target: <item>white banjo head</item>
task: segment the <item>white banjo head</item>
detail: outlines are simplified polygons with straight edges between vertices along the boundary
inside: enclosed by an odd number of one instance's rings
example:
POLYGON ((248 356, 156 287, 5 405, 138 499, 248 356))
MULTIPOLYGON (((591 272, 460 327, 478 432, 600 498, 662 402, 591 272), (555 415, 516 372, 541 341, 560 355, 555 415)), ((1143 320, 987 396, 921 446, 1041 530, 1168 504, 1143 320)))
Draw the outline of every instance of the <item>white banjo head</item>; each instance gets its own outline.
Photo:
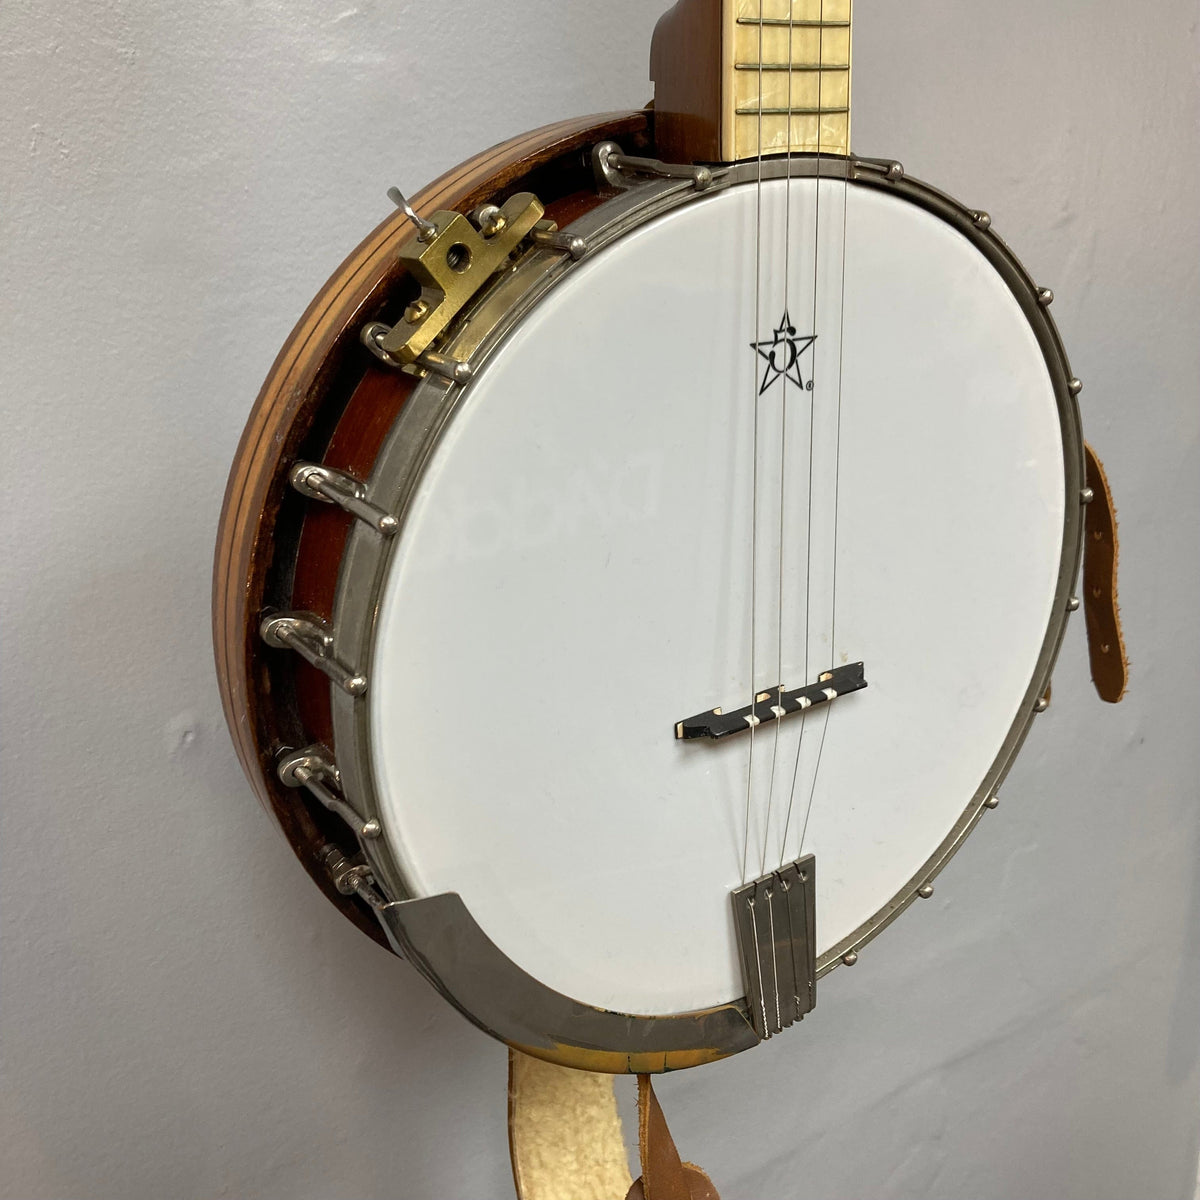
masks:
MULTIPOLYGON (((650 184, 637 221, 629 195, 588 217, 584 231, 609 242, 547 286, 533 268, 518 312, 484 334, 475 378, 464 388, 426 379, 402 416, 369 484, 373 502, 402 515, 401 532, 387 544, 356 531, 340 585, 336 628, 345 659, 367 665, 367 697, 334 697, 339 759, 348 798, 383 825, 373 856, 381 878, 408 899, 457 894, 493 947, 539 984, 589 1009, 658 1016, 739 1004, 746 991, 729 896, 741 884, 810 852, 816 858, 815 951, 822 971, 873 935, 927 883, 978 817, 1021 740, 1056 651, 1078 548, 1078 438, 1060 350, 1033 292, 1002 246, 928 188, 852 183, 840 178, 733 175, 731 185, 678 204, 679 185, 650 184), (862 661, 867 688, 719 741, 677 739, 676 723, 713 708, 743 709, 756 694, 814 684, 822 672, 862 661)), ((430 958, 422 968, 452 994, 430 958)))

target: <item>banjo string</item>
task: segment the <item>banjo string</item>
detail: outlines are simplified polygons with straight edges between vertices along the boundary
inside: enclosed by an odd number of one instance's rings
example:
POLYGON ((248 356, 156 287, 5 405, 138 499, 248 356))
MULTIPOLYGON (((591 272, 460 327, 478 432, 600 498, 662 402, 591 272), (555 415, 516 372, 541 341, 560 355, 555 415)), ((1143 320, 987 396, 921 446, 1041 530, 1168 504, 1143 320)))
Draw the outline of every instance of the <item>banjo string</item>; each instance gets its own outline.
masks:
MULTIPOLYGON (((777 683, 776 707, 782 708, 783 672, 784 544, 786 484, 787 414, 787 388, 792 356, 795 352, 794 342, 788 342, 789 359, 785 360, 780 407, 779 494, 779 525, 777 567, 776 643, 777 649, 776 675, 777 683)), ((790 325, 790 244, 791 210, 793 91, 794 72, 791 68, 794 63, 794 0, 789 0, 788 27, 788 74, 784 214, 784 260, 783 271, 784 299, 784 322, 790 325)), ((766 814, 764 821, 759 874, 765 873, 779 749, 781 721, 778 712, 775 723, 766 814)))
MULTIPOLYGON (((824 34, 824 8, 825 0, 821 0, 818 19, 817 92, 816 118, 817 126, 814 200, 813 250, 812 328, 814 336, 812 367, 814 375, 814 388, 809 406, 809 440, 806 521, 805 588, 805 628, 803 662, 803 681, 806 686, 809 682, 811 628, 812 524, 815 429, 815 375, 817 359, 817 326, 818 312, 821 178, 821 146, 823 127, 822 108, 824 71, 820 69, 823 64, 824 34)), ((780 863, 786 862, 786 849, 807 722, 807 708, 802 708, 799 715, 800 723, 795 757, 781 842, 780 863)))
MULTIPOLYGON (((838 554, 838 527, 840 503, 840 454, 842 411, 845 321, 845 289, 849 185, 850 180, 848 174, 843 187, 843 215, 841 235, 841 252, 838 377, 836 410, 832 545, 831 550, 831 585, 830 646, 831 666, 836 665, 836 613, 838 554)), ((830 709, 827 704, 824 712, 814 768, 801 829, 798 850, 802 854, 806 833, 811 815, 829 722, 830 709)))
MULTIPOLYGON (((750 825, 755 733, 754 709, 757 691, 755 677, 757 638, 757 522, 759 405, 757 356, 752 357, 753 428, 752 445, 750 587, 750 721, 741 871, 741 883, 745 885, 750 837, 750 825)), ((762 130, 763 112, 763 39, 764 21, 761 0, 758 27, 758 73, 757 166, 755 233, 754 315, 755 341, 761 340, 760 323, 760 292, 761 276, 763 148, 762 130)))

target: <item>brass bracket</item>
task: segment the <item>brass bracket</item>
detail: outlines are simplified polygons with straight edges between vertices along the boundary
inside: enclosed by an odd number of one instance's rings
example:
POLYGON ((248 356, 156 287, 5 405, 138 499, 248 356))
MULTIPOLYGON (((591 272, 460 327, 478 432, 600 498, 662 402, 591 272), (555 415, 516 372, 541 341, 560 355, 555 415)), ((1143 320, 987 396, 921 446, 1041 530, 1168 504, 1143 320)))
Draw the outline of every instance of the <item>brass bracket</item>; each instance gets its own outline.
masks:
POLYGON ((514 193, 501 207, 487 206, 476 213, 478 228, 463 214, 442 210, 435 212, 422 231, 413 236, 399 250, 399 261, 421 285, 421 293, 391 330, 379 339, 378 349, 400 365, 408 366, 416 361, 505 262, 536 225, 543 229, 552 224, 543 220, 544 206, 531 192, 514 193))

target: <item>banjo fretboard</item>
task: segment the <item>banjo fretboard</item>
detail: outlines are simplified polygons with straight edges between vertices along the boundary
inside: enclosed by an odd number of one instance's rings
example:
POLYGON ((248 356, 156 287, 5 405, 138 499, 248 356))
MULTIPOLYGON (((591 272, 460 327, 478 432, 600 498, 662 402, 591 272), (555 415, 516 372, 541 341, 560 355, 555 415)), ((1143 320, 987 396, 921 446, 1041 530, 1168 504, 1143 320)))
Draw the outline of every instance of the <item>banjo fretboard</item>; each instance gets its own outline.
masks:
POLYGON ((851 0, 680 0, 658 23, 651 49, 651 76, 655 84, 655 138, 660 157, 669 162, 729 162, 788 153, 850 153, 851 0))
POLYGON ((851 39, 851 0, 791 0, 790 8, 787 0, 725 0, 724 16, 721 140, 726 160, 737 160, 765 154, 816 152, 848 154, 849 148, 851 39))

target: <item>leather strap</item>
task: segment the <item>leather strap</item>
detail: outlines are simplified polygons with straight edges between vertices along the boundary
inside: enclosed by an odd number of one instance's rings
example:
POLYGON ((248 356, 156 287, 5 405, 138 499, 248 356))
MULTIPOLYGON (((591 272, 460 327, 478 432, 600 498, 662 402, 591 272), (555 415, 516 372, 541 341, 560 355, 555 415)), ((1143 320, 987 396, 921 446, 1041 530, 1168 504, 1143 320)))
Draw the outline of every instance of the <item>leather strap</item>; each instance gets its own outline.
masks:
POLYGON ((1093 494, 1092 501, 1086 506, 1083 575, 1083 599, 1092 679, 1099 695, 1105 701, 1116 703, 1124 696, 1127 686, 1128 664, 1120 621, 1117 594, 1118 540, 1115 510, 1104 467, 1092 447, 1085 443, 1086 484, 1093 494))
POLYGON ((562 1067, 510 1049, 508 1103, 510 1154, 518 1200, 622 1200, 630 1186, 631 1179, 620 1120, 615 1101, 612 1076, 562 1067))
POLYGON ((703 1170, 693 1164, 682 1162, 653 1089, 650 1075, 638 1075, 639 1142, 642 1175, 627 1192, 626 1200, 719 1200, 719 1196, 711 1180, 703 1170))

